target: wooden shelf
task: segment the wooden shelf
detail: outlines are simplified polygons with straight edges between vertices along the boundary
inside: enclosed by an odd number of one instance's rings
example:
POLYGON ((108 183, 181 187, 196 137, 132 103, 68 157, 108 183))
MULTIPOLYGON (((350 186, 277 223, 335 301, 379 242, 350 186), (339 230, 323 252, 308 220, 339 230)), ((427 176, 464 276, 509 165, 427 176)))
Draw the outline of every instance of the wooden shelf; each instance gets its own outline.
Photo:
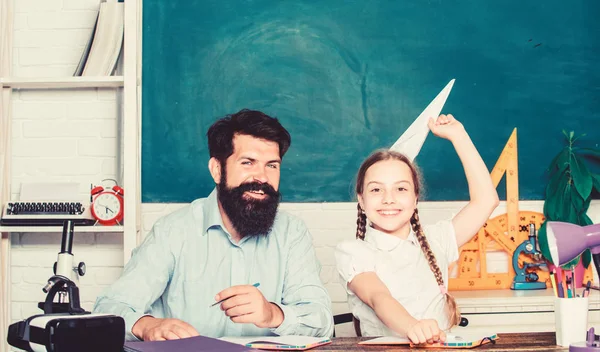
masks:
MULTIPOLYGON (((8 232, 31 233, 48 233, 57 232, 62 233, 62 226, 0 226, 0 232, 8 232)), ((107 232, 115 233, 124 232, 124 226, 106 226, 99 225, 95 226, 74 226, 74 233, 91 233, 95 232, 100 233, 109 233, 107 232)))
POLYGON ((52 77, 48 78, 32 77, 28 78, 18 77, 10 77, 0 78, 0 82, 4 88, 25 89, 57 89, 80 88, 113 87, 123 87, 124 83, 124 76, 98 76, 100 77, 81 76, 77 77, 52 77))

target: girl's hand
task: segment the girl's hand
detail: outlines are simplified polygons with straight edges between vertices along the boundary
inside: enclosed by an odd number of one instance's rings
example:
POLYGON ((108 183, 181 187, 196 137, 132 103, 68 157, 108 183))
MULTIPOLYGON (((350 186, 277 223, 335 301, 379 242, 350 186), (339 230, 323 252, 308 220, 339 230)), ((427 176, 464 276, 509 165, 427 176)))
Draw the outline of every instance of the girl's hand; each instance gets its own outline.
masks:
POLYGON ((465 131, 463 125, 450 114, 447 115, 441 114, 434 123, 433 117, 429 119, 428 126, 433 133, 437 136, 448 140, 452 142, 460 138, 464 135, 465 131))
POLYGON ((422 344, 426 343, 431 344, 440 341, 445 343, 446 337, 445 332, 439 329, 437 321, 433 319, 424 319, 418 321, 409 329, 407 333, 407 337, 415 344, 422 344))

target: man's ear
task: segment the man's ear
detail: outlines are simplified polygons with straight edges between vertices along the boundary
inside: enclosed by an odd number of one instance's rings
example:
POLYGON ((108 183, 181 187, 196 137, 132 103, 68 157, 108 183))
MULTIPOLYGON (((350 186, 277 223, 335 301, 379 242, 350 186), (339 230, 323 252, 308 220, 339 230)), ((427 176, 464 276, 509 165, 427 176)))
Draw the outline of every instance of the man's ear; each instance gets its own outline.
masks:
POLYGON ((213 157, 209 159, 208 167, 211 175, 215 183, 215 184, 219 184, 221 179, 221 163, 215 158, 213 157))

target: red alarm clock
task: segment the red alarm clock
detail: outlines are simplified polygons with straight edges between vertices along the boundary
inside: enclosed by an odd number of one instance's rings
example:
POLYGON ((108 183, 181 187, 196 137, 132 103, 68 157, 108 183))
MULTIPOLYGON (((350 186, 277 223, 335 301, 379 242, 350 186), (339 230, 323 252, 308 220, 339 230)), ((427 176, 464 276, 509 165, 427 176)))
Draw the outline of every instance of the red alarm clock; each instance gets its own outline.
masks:
POLYGON ((92 200, 91 207, 91 213, 98 223, 110 226, 118 224, 120 225, 123 219, 123 207, 124 209, 123 198, 124 192, 122 188, 118 186, 116 182, 114 186, 107 188, 103 186, 97 186, 92 188, 91 193, 92 200))

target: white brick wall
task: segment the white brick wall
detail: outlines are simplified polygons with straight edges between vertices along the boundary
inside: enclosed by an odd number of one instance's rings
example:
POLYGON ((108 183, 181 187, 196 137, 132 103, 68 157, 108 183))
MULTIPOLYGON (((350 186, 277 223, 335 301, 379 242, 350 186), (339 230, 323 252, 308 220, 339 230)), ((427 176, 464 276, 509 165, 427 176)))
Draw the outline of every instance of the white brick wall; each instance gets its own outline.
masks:
MULTIPOLYGON (((15 91, 13 105, 13 142, 12 197, 17 198, 21 182, 42 181, 74 181, 82 183, 81 195, 87 194, 90 183, 96 183, 105 178, 118 178, 117 155, 119 151, 118 134, 119 109, 116 89, 82 89, 76 90, 15 91)), ((15 4, 14 76, 67 76, 72 74, 92 27, 99 0, 17 0, 15 4)), ((49 276, 60 245, 60 234, 34 233, 12 234, 12 307, 11 319, 17 320, 39 313, 35 303, 44 298, 41 288, 49 276)), ((304 219, 312 233, 316 250, 323 267, 321 277, 333 299, 335 313, 347 312, 346 299, 343 287, 339 284, 332 254, 336 243, 354 237, 356 212, 354 203, 314 204, 283 204, 282 208, 304 219)), ((81 279, 81 296, 84 308, 90 309, 98 293, 118 277, 122 269, 122 235, 113 233, 76 234, 73 253, 88 264, 88 274, 81 279)), ((430 203, 424 202, 420 205, 423 222, 428 223, 451 217, 465 204, 460 202, 430 203)), ((142 226, 144 235, 159 217, 179 208, 181 204, 143 204, 142 209, 142 226)), ((490 255, 489 271, 503 271, 507 264, 506 255, 490 255)), ((594 203, 589 214, 596 222, 600 221, 600 203, 594 203)), ((541 202, 524 202, 521 209, 541 210, 541 202)), ((505 210, 500 206, 497 214, 505 210)))
MULTIPOLYGON (((81 196, 87 196, 91 183, 98 184, 103 178, 118 178, 119 118, 118 89, 38 90, 15 90, 13 95, 12 162, 12 198, 17 198, 21 182, 60 181, 72 181, 81 183, 81 196)), ((21 77, 71 76, 91 32, 96 16, 99 0, 17 0, 15 4, 13 75, 21 77)), ((14 233, 12 237, 11 258, 12 301, 11 320, 22 319, 38 313, 37 302, 45 298, 41 288, 52 273, 51 269, 60 248, 60 233, 14 233)), ((89 273, 80 280, 81 298, 84 308, 91 309, 97 295, 121 273, 123 264, 122 234, 108 233, 86 234, 76 234, 74 242, 74 253, 77 261, 84 260, 89 273)))
POLYGON ((57 181, 65 180, 81 183, 81 194, 86 196, 91 183, 98 184, 103 178, 118 178, 117 156, 119 152, 118 133, 118 104, 115 94, 100 93, 97 89, 84 89, 80 90, 22 90, 13 95, 13 117, 12 148, 13 152, 12 187, 13 198, 17 196, 21 182, 57 181), (84 110, 85 103, 89 103, 89 109, 94 112, 84 110))

